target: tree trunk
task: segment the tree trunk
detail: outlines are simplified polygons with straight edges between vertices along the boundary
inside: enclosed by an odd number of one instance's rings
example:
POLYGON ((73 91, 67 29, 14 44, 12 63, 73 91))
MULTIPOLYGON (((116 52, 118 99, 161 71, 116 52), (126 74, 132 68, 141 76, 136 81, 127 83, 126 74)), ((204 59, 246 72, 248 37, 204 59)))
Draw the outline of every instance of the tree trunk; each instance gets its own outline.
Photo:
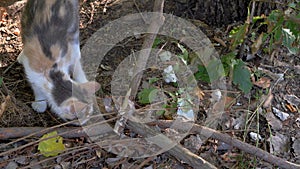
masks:
MULTIPOLYGON (((174 14, 181 17, 195 19, 203 21, 207 24, 212 26, 216 26, 218 27, 230 24, 239 21, 245 21, 247 17, 248 11, 248 6, 251 12, 252 6, 252 2, 250 5, 250 0, 175 0, 176 4, 174 5, 173 10, 175 10, 174 14)), ((255 2, 255 8, 254 15, 259 15, 263 14, 268 15, 271 10, 286 7, 286 0, 264 0, 264 2, 255 2)))

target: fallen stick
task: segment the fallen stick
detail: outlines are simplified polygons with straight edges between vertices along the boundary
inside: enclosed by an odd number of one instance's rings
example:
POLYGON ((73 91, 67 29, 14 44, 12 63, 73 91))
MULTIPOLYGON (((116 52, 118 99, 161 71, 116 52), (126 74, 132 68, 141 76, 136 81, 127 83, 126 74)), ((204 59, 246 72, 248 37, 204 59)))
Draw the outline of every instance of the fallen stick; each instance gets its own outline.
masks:
POLYGON ((9 128, 0 128, 0 140, 7 140, 19 138, 24 137, 33 133, 37 133, 33 135, 35 136, 33 137, 40 137, 45 134, 47 133, 55 130, 56 131, 59 133, 65 133, 61 135, 61 136, 65 138, 72 138, 85 137, 87 136, 82 129, 83 128, 77 127, 71 127, 59 128, 55 128, 51 130, 45 130, 48 128, 42 127, 13 127, 9 128))

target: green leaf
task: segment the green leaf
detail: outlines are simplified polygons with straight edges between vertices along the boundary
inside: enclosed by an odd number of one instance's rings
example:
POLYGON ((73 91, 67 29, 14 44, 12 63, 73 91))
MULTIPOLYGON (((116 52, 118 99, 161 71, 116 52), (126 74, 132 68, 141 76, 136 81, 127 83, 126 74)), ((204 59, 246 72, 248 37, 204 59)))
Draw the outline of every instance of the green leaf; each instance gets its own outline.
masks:
POLYGON ((156 38, 153 43, 152 48, 156 48, 165 41, 161 40, 163 39, 157 38, 156 38))
POLYGON ((293 33, 288 29, 282 29, 283 35, 283 45, 287 47, 290 53, 295 54, 297 54, 299 50, 297 47, 293 46, 293 42, 294 43, 296 39, 295 35, 293 35, 293 33))
POLYGON ((152 102, 157 98, 157 94, 159 90, 155 88, 148 88, 144 89, 138 93, 138 99, 139 103, 144 104, 148 104, 152 102))
POLYGON ((166 104, 165 103, 162 107, 163 109, 156 112, 157 117, 158 116, 160 116, 164 115, 165 111, 165 109, 169 106, 166 104))
POLYGON ((249 93, 251 89, 253 84, 252 84, 250 79, 251 77, 249 70, 246 67, 245 69, 245 64, 241 59, 237 60, 237 63, 234 68, 233 73, 233 82, 236 86, 237 84, 240 90, 241 90, 245 93, 249 93))
POLYGON ((294 35, 297 37, 300 36, 300 31, 299 26, 295 21, 289 20, 288 20, 285 25, 293 34, 294 35))
POLYGON ((289 3, 288 6, 292 8, 296 8, 298 6, 293 2, 291 3, 289 3))
POLYGON ((63 139, 62 137, 57 135, 57 131, 53 131, 53 132, 43 135, 44 136, 40 139, 44 140, 40 142, 38 146, 38 149, 41 153, 43 155, 46 157, 53 156, 57 156, 57 155, 65 150, 65 147, 63 143, 63 139), (49 138, 49 137, 53 137, 54 138, 49 138), (50 139, 47 139, 48 138, 50 139))
POLYGON ((268 15, 268 20, 272 22, 277 22, 279 17, 281 16, 281 12, 277 10, 273 10, 269 16, 268 15))
POLYGON ((279 28, 274 30, 274 35, 275 41, 280 41, 280 40, 282 36, 282 28, 279 28))
POLYGON ((235 52, 231 52, 227 54, 222 56, 221 59, 224 69, 225 73, 225 76, 227 76, 232 68, 233 68, 235 63, 236 63, 235 58, 236 58, 236 54, 235 52))
POLYGON ((149 84, 152 84, 158 81, 160 79, 155 77, 154 78, 150 78, 149 80, 149 84))
POLYGON ((0 86, 2 86, 3 81, 3 77, 0 77, 0 86))
POLYGON ((230 36, 233 40, 232 41, 231 50, 233 51, 237 46, 243 42, 247 32, 248 28, 248 24, 245 24, 238 27, 238 28, 233 31, 230 32, 230 36))
POLYGON ((177 45, 180 49, 182 53, 182 54, 177 56, 180 58, 181 58, 184 63, 187 64, 188 60, 188 56, 189 56, 187 49, 182 45, 178 43, 177 44, 177 45))
POLYGON ((212 82, 220 78, 221 77, 225 76, 225 74, 223 66, 219 60, 215 59, 213 61, 212 59, 206 67, 202 65, 198 66, 198 72, 196 72, 195 76, 196 78, 208 83, 211 82, 212 82))
POLYGON ((201 65, 199 65, 198 68, 198 70, 195 74, 195 78, 203 81, 209 83, 210 81, 208 73, 206 70, 205 66, 201 65))

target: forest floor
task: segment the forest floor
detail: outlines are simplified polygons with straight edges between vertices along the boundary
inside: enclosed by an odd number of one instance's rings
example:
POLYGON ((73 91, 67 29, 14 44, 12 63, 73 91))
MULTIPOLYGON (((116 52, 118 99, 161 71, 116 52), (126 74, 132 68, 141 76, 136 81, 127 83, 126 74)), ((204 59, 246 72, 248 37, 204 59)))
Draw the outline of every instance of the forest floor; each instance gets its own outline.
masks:
MULTIPOLYGON (((245 94, 235 86, 229 84, 231 78, 226 78, 226 91, 213 89, 208 83, 197 81, 200 90, 198 94, 200 102, 195 123, 203 126, 210 116, 211 107, 215 108, 211 102, 220 102, 215 97, 221 97, 225 103, 224 111, 211 127, 229 135, 293 163, 300 164, 300 113, 298 108, 300 104, 300 57, 288 53, 287 49, 280 47, 270 55, 264 53, 260 56, 246 61, 248 69, 259 78, 251 79, 254 84, 249 94, 245 94)), ((0 76, 1 80, 0 101, 0 125, 2 129, 12 127, 50 127, 64 123, 48 110, 44 113, 37 113, 32 110, 30 105, 34 99, 32 91, 27 81, 22 66, 16 60, 22 49, 22 41, 20 35, 20 16, 25 2, 20 1, 6 8, 0 8, 0 76)), ((39 137, 30 137, 5 147, 12 139, 0 141, 0 169, 8 166, 12 167, 47 168, 161 168, 192 168, 167 153, 163 153, 154 157, 144 158, 129 158, 116 155, 98 147, 80 150, 63 154, 54 158, 47 158, 40 154, 37 149, 38 142, 30 146, 28 143, 36 141, 39 137), (23 145, 29 145, 24 148, 14 149, 23 145)), ((85 0, 81 2, 80 15, 80 32, 81 48, 85 45, 90 37, 98 30, 109 23, 124 16, 135 13, 152 11, 153 1, 148 0, 140 1, 96 0, 85 0)), ((215 139, 200 139, 198 135, 192 134, 187 136, 180 142, 187 148, 219 168, 274 168, 276 167, 256 157, 215 139)), ((100 99, 111 95, 112 88, 111 83, 114 72, 118 66, 126 57, 142 48, 144 34, 134 37, 130 37, 121 41, 110 50, 99 66, 98 74, 96 78, 101 85, 101 90, 96 94, 100 99)), ((227 53, 228 49, 223 43, 228 44, 230 40, 227 26, 220 28, 211 27, 198 20, 192 20, 193 16, 186 14, 185 18, 191 22, 205 33, 215 47, 220 56, 227 53)), ((147 69, 142 80, 143 85, 140 90, 149 84, 149 79, 155 78, 156 87, 162 86, 166 87, 169 93, 176 93, 178 86, 165 83, 162 79, 161 71, 157 71, 153 69, 147 69)), ((70 150, 75 147, 83 147, 91 144, 90 140, 84 137, 77 138, 65 138, 64 143, 70 150)), ((160 47, 173 53, 180 53, 180 49, 171 42, 175 39, 159 36, 162 41, 171 43, 160 44, 160 47)), ((164 12, 179 16, 183 15, 172 11, 182 4, 174 1, 166 1, 164 12)), ((177 111, 165 111, 164 114, 156 114, 156 118, 163 120, 175 120, 177 111)), ((145 106, 136 99, 136 109, 145 106)))

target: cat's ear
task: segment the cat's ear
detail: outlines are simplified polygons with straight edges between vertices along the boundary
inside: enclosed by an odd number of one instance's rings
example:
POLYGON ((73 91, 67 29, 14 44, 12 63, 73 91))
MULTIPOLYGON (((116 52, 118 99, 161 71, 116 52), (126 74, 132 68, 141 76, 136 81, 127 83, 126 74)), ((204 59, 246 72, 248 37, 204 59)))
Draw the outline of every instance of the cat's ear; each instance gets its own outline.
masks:
POLYGON ((91 82, 88 82, 80 84, 80 87, 87 91, 89 95, 93 95, 94 93, 100 89, 100 84, 94 81, 89 81, 91 82))

